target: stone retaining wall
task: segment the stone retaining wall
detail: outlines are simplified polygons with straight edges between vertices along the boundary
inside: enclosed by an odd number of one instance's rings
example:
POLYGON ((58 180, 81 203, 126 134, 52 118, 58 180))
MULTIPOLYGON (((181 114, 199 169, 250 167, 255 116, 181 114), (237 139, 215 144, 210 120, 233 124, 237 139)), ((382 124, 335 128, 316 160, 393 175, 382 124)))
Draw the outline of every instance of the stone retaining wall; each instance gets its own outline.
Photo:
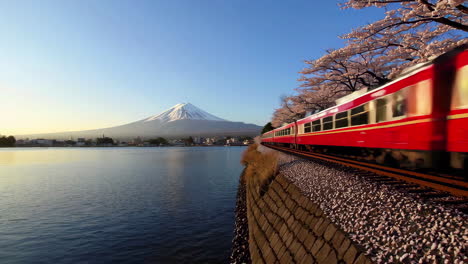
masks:
POLYGON ((302 195, 298 188, 281 175, 277 175, 273 181, 260 192, 256 186, 247 183, 247 214, 249 230, 249 247, 252 263, 354 263, 358 264, 365 263, 371 263, 370 259, 363 254, 361 249, 354 245, 344 232, 338 229, 323 213, 321 209, 308 198, 302 195))

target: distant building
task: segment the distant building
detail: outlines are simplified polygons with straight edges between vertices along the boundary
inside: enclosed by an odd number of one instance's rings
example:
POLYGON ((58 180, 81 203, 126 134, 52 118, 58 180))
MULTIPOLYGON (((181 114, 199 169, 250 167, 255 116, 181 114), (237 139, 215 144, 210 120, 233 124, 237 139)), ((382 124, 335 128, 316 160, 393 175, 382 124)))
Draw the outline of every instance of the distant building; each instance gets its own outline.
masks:
POLYGON ((143 143, 143 141, 138 135, 138 137, 133 139, 132 141, 132 145, 139 145, 143 143))
POLYGON ((36 139, 31 141, 33 142, 31 143, 41 146, 48 147, 53 145, 53 140, 43 139, 36 139))

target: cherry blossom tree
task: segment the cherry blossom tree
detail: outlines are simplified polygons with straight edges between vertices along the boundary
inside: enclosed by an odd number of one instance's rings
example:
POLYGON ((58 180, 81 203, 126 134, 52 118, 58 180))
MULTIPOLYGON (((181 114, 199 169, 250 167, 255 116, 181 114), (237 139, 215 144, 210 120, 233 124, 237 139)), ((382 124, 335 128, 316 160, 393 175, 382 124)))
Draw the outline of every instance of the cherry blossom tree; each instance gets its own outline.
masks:
POLYGON ((282 96, 280 99, 281 103, 281 107, 276 109, 273 115, 272 121, 271 122, 274 127, 280 127, 285 123, 289 123, 294 122, 298 120, 303 117, 305 112, 304 105, 297 100, 297 96, 282 96))
POLYGON ((397 6, 399 7, 386 12, 386 17, 383 19, 363 27, 356 31, 362 37, 369 36, 383 32, 396 27, 405 26, 416 27, 425 24, 436 23, 456 29, 468 32, 468 25, 467 21, 468 9, 464 0, 348 0, 340 6, 345 9, 351 8, 360 9, 369 7, 390 8, 397 6))
POLYGON ((467 42, 466 33, 468 29, 468 8, 464 5, 464 1, 453 0, 349 0, 340 5, 345 9, 350 8, 360 9, 373 6, 387 9, 384 18, 373 23, 360 27, 341 37, 348 40, 348 47, 353 47, 357 50, 366 49, 376 54, 374 58, 380 61, 382 65, 393 64, 393 69, 388 73, 387 78, 394 78, 403 69, 416 64, 427 61, 455 47, 467 42))
POLYGON ((466 32, 468 32, 468 9, 463 0, 348 0, 340 5, 344 9, 352 8, 359 9, 370 7, 385 8, 385 17, 373 23, 355 29, 350 33, 340 37, 347 41, 344 48, 327 50, 325 55, 317 59, 304 61, 308 66, 300 72, 303 76, 299 79, 301 87, 296 89, 297 95, 283 98, 280 108, 276 109, 273 118, 274 125, 280 125, 284 122, 292 122, 296 117, 304 114, 306 110, 322 110, 333 105, 334 99, 366 87, 371 88, 382 85, 400 74, 403 69, 431 59, 455 47, 468 42, 466 32))

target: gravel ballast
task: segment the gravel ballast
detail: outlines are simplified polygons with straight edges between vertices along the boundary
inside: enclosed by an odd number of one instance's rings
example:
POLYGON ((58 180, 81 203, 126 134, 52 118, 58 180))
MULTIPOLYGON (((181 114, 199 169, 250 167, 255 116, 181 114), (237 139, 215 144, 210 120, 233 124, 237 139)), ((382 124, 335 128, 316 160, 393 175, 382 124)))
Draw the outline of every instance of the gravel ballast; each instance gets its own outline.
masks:
MULTIPOLYGON (((414 194, 408 194, 386 185, 370 181, 363 177, 355 170, 350 168, 302 159, 279 152, 279 172, 300 188, 303 193, 319 206, 330 219, 349 235, 354 242, 364 248, 367 254, 377 263, 468 263, 468 257, 466 252, 468 241, 467 215, 451 207, 425 200, 414 194)), ((259 151, 264 152, 273 150, 259 145, 259 151)))

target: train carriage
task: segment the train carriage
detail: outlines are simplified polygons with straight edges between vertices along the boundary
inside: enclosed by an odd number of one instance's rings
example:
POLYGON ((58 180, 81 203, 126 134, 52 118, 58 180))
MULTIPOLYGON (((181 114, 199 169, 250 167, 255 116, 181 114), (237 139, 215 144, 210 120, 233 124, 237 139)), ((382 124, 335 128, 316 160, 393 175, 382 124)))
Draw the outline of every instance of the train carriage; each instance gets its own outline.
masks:
POLYGON ((452 91, 449 114, 447 116, 447 151, 451 152, 452 155, 451 162, 452 167, 460 168, 464 167, 466 170, 468 167, 468 51, 466 50, 454 58, 454 64, 455 74, 451 91, 452 91))
POLYGON ((379 162, 393 160, 393 165, 397 162, 399 166, 418 167, 444 166, 449 163, 456 168, 467 168, 468 135, 468 52, 464 46, 439 57, 433 61, 409 70, 396 80, 370 91, 361 90, 337 101, 337 105, 272 131, 270 138, 262 142, 309 150, 328 151, 337 150, 342 153, 349 153, 379 162))

